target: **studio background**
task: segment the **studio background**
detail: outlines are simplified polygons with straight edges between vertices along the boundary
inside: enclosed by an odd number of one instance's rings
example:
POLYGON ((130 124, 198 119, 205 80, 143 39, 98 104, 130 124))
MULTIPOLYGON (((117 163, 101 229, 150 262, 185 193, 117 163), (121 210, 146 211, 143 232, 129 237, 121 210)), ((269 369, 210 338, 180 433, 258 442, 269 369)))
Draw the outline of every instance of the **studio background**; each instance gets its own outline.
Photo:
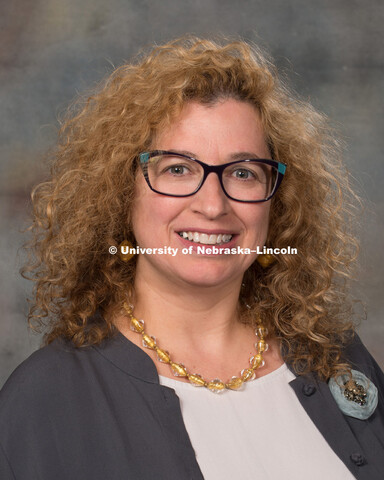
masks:
POLYGON ((358 327, 361 337, 380 365, 384 368, 384 332, 383 243, 384 233, 383 193, 384 169, 383 155, 384 149, 383 115, 384 107, 384 3, 380 0, 324 0, 320 2, 304 0, 208 0, 182 1, 108 0, 18 0, 0 3, 0 97, 1 101, 0 140, 1 233, 0 254, 1 281, 0 288, 0 387, 18 364, 39 347, 42 338, 28 331, 26 318, 28 307, 26 299, 31 293, 31 282, 22 279, 19 272, 23 257, 18 251, 25 239, 20 230, 26 227, 32 186, 47 178, 42 159, 45 151, 55 143, 59 115, 76 94, 96 84, 116 67, 127 61, 143 47, 168 40, 189 33, 208 38, 220 34, 239 37, 267 48, 293 88, 331 118, 347 147, 345 152, 346 162, 366 206, 362 216, 360 269, 354 287, 355 296, 365 302, 368 318, 358 327))

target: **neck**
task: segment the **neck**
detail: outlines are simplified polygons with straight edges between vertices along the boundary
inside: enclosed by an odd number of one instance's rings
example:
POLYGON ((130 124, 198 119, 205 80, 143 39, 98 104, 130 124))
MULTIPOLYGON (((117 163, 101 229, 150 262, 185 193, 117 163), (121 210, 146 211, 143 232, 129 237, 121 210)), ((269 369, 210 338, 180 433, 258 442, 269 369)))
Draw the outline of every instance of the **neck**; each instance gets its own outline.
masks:
POLYGON ((226 285, 203 287, 190 285, 186 286, 172 282, 163 278, 159 281, 153 273, 148 276, 138 271, 135 282, 134 312, 136 317, 144 319, 149 332, 163 341, 168 345, 189 343, 189 347, 199 345, 199 348, 210 348, 213 341, 216 345, 221 341, 230 340, 234 329, 239 327, 237 307, 241 283, 241 278, 226 285))
MULTIPOLYGON (((145 320, 145 333, 156 338, 159 347, 171 353, 171 358, 175 361, 184 362, 190 373, 197 372, 205 376, 214 378, 218 376, 227 379, 241 367, 248 366, 250 356, 254 349, 255 338, 252 329, 239 322, 237 308, 240 283, 236 288, 222 285, 220 289, 206 288, 202 290, 195 288, 185 289, 171 288, 165 283, 157 284, 152 277, 149 283, 145 277, 137 276, 135 286, 134 317, 145 320)), ((168 366, 157 363, 157 368, 160 375, 172 376, 168 366)), ((155 352, 147 350, 147 354, 156 362, 155 352)), ((139 342, 140 335, 134 333, 133 341, 139 342)))

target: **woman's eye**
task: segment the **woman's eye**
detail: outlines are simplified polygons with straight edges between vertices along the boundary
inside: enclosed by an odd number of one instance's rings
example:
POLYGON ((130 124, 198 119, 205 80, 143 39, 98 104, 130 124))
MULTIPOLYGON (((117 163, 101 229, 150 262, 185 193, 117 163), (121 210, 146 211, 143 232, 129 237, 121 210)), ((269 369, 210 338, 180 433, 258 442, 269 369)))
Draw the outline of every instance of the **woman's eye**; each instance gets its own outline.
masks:
POLYGON ((170 166, 166 171, 172 174, 173 175, 182 175, 187 173, 188 171, 188 170, 185 166, 179 165, 173 165, 175 166, 170 166))
POLYGON ((234 170, 233 174, 236 178, 244 180, 255 179, 257 178, 254 172, 251 171, 247 169, 241 168, 242 169, 238 169, 234 170))

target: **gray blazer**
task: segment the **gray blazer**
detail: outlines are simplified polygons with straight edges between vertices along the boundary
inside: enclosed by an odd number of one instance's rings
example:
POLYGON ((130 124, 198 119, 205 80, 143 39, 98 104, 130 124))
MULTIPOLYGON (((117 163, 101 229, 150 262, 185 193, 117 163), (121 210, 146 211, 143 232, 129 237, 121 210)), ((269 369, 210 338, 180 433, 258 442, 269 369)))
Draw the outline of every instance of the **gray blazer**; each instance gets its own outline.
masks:
MULTIPOLYGON (((58 340, 34 353, 14 371, 0 393, 0 480, 151 480, 155 478, 167 480, 199 480, 203 479, 183 421, 178 398, 173 389, 160 385, 156 367, 148 355, 119 333, 115 338, 104 341, 100 346, 75 349, 70 342, 58 340)), ((318 381, 314 375, 298 377, 290 383, 302 405, 328 443, 357 479, 380 480, 384 479, 384 375, 357 336, 345 352, 345 358, 374 382, 379 390, 379 405, 369 419, 363 420, 345 416, 340 410, 332 396, 326 383, 318 381)))

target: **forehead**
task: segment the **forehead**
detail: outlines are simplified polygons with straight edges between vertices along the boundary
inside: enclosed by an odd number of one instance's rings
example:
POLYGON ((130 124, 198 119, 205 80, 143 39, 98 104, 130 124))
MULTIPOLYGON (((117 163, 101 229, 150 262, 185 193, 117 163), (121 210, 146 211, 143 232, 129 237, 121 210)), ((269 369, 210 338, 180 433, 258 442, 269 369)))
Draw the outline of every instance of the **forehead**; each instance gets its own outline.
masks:
POLYGON ((232 99, 219 101, 213 105, 208 106, 197 102, 187 102, 178 116, 171 121, 169 125, 162 129, 156 136, 153 143, 153 148, 168 150, 174 149, 191 152, 198 156, 205 155, 232 155, 242 151, 252 152, 259 157, 266 157, 269 153, 259 112, 254 106, 248 103, 232 99))

